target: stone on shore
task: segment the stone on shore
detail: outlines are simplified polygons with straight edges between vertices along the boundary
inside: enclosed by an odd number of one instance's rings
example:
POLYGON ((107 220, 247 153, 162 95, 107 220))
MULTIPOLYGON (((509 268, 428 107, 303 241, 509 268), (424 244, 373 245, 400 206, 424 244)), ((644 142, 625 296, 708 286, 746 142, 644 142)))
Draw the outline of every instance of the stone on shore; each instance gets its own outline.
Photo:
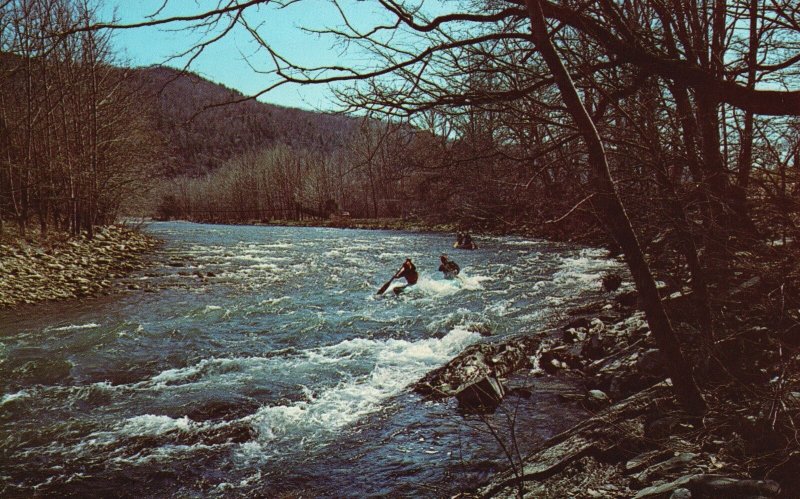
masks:
POLYGON ((487 376, 477 381, 462 387, 456 392, 455 396, 459 403, 459 409, 464 412, 477 413, 493 412, 504 398, 506 392, 501 382, 492 376, 487 376))
POLYGON ((777 482, 770 480, 762 480, 740 479, 714 474, 696 474, 682 477, 671 482, 650 487, 640 490, 633 499, 652 499, 669 498, 676 491, 680 489, 688 489, 691 493, 691 497, 703 497, 714 498, 721 497, 733 499, 739 499, 775 497, 780 493, 780 487, 777 482))
POLYGON ((141 256, 155 247, 157 243, 156 239, 124 226, 115 225, 98 229, 93 239, 81 237, 64 241, 46 240, 40 248, 19 238, 0 240, 0 269, 3 275, 0 279, 0 308, 4 308, 53 300, 63 300, 96 295, 107 291, 114 279, 144 265, 141 256))

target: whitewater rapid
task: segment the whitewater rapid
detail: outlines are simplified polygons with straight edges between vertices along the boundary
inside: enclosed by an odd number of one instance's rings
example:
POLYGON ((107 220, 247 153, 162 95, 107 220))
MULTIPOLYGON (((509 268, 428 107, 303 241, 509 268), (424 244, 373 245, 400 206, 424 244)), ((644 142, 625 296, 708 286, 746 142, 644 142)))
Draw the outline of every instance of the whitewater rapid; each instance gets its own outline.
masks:
MULTIPOLYGON (((452 251, 450 235, 370 231, 200 225, 174 222, 154 224, 147 229, 166 241, 150 269, 126 279, 121 285, 137 284, 124 294, 80 302, 42 305, 0 315, 0 456, 0 495, 71 494, 186 496, 270 494, 301 489, 313 495, 409 494, 446 495, 502 464, 501 450, 454 411, 451 402, 424 402, 408 390, 411 384, 483 337, 475 331, 489 331, 495 336, 537 332, 578 303, 600 293, 599 275, 620 266, 598 251, 518 238, 482 238, 479 251, 452 251), (421 273, 419 282, 398 296, 374 294, 406 257, 412 257, 421 273), (436 271, 439 254, 446 252, 464 269, 460 279, 446 280, 436 271)), ((527 407, 542 439, 571 420, 550 416, 557 409, 544 393, 527 407)))

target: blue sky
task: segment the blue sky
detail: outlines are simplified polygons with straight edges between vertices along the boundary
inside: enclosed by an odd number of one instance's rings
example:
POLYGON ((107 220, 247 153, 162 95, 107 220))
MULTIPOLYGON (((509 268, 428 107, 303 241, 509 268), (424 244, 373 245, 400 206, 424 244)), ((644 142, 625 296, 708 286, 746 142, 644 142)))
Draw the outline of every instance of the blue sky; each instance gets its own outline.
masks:
MULTIPOLYGON (((330 3, 322 0, 307 0, 280 10, 264 7, 248 10, 247 21, 260 26, 259 33, 283 55, 306 66, 348 63, 358 63, 357 55, 352 50, 345 53, 339 48, 332 48, 332 39, 302 32, 301 27, 321 28, 341 25, 341 18, 330 3)), ((245 60, 258 67, 265 68, 268 60, 264 51, 259 49, 250 36, 243 28, 237 28, 205 51, 192 65, 193 71, 209 79, 248 94, 255 93, 272 83, 269 76, 254 72, 245 60)), ((167 62, 169 58, 187 49, 201 39, 202 33, 178 30, 186 25, 176 24, 168 26, 115 30, 113 41, 120 62, 134 66, 143 66, 166 63, 172 66, 181 67, 186 58, 167 62)), ((334 102, 326 85, 297 86, 281 86, 264 96, 260 100, 286 106, 317 110, 331 110, 334 102)), ((120 23, 142 22, 162 5, 163 0, 110 0, 104 3, 101 16, 109 21, 114 12, 120 23)), ((158 18, 195 14, 215 7, 218 2, 206 0, 170 0, 158 18)), ((357 10, 353 20, 362 26, 382 18, 368 3, 350 4, 357 10)))

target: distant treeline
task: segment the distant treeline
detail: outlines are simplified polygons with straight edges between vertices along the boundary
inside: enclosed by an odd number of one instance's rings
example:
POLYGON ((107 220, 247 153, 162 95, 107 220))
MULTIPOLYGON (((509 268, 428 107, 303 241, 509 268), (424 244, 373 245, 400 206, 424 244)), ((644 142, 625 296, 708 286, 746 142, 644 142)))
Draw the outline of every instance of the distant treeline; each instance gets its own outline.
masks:
POLYGON ((13 220, 24 234, 31 222, 37 223, 43 234, 53 227, 76 233, 84 230, 91 235, 93 226, 114 219, 121 203, 131 192, 140 191, 148 175, 146 171, 155 150, 142 108, 126 81, 126 73, 111 66, 108 33, 99 31, 80 31, 80 27, 94 23, 95 12, 90 1, 48 0, 34 1, 14 0, 0 4, 0 174, 0 232, 5 221, 13 220))
MULTIPOLYGON (((547 189, 528 178, 518 159, 508 156, 508 147, 493 149, 471 135, 455 140, 410 126, 363 119, 359 127, 349 133, 343 146, 333 150, 300 148, 278 145, 248 152, 228 161, 221 167, 203 176, 180 176, 161 184, 156 216, 163 219, 180 218, 201 221, 241 223, 260 221, 349 216, 355 218, 387 218, 408 217, 421 218, 431 222, 458 222, 472 226, 519 222, 533 213, 556 213, 562 203, 543 203, 547 191, 555 198, 559 197, 557 188, 547 189)), ((554 167, 550 175, 562 184, 572 182, 575 176, 566 168, 554 167)))

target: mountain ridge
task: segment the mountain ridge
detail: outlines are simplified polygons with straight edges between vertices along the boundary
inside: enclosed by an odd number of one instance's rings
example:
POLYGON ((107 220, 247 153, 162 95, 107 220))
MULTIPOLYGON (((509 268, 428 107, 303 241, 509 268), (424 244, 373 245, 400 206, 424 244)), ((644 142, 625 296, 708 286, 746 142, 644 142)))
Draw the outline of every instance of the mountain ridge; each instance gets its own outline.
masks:
POLYGON ((181 175, 200 176, 214 170, 226 162, 248 152, 278 146, 316 151, 330 154, 340 150, 347 142, 358 125, 358 118, 281 106, 246 98, 241 92, 211 81, 196 74, 163 66, 130 68, 132 82, 149 102, 156 133, 163 139, 164 156, 162 169, 165 176, 172 177, 181 175))

